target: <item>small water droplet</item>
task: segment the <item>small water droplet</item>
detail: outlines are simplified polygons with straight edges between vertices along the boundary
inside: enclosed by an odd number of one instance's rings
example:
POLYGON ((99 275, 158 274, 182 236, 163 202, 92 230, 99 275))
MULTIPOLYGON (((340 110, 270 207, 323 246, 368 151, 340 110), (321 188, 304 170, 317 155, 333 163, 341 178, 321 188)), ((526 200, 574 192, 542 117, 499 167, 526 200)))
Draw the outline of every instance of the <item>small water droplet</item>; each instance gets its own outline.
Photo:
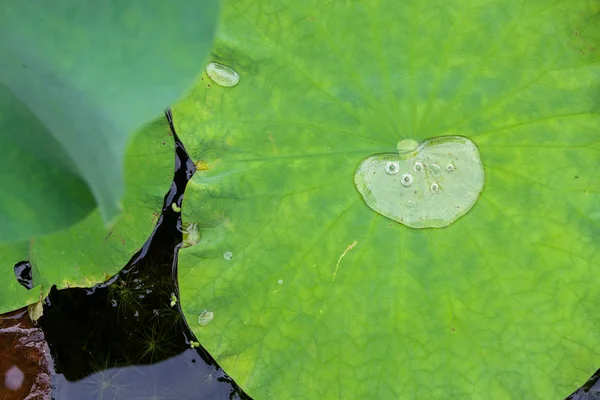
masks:
POLYGON ((201 312, 201 313, 198 317, 197 321, 198 325, 202 326, 206 326, 207 325, 213 320, 214 314, 211 310, 205 310, 201 312))
POLYGON ((448 172, 450 172, 454 171, 455 168, 453 164, 448 164, 446 168, 448 172))
POLYGON ((410 139, 406 139, 401 141, 397 143, 397 149, 400 154, 413 152, 414 151, 418 148, 419 144, 419 143, 414 140, 410 139))
POLYGON ((413 178, 411 174, 408 173, 403 175, 401 180, 401 184, 406 187, 410 186, 413 182, 413 178))
POLYGON ((431 191, 435 192, 436 191, 439 189, 439 185, 438 184, 434 182, 433 184, 432 182, 430 189, 431 187, 431 191))
POLYGON ((283 285, 283 279, 280 279, 276 282, 281 285, 282 283, 283 285))
POLYGON ((396 162, 388 162, 385 167, 385 171, 387 174, 394 175, 398 173, 399 171, 399 164, 396 162))
POLYGON ((194 245, 199 242, 201 237, 200 232, 196 223, 183 223, 182 228, 182 233, 183 238, 182 247, 189 247, 194 245))
POLYGON ((232 259, 233 257, 233 253, 230 251, 228 251, 223 254, 223 258, 228 261, 232 259))
POLYGON ((414 166, 414 170, 418 172, 421 172, 423 169, 423 164, 420 162, 416 162, 414 166))
POLYGON ((205 69, 208 76, 216 83, 221 86, 226 87, 231 87, 236 85, 240 82, 240 77, 238 73, 232 69, 224 65, 214 62, 210 62, 205 69))

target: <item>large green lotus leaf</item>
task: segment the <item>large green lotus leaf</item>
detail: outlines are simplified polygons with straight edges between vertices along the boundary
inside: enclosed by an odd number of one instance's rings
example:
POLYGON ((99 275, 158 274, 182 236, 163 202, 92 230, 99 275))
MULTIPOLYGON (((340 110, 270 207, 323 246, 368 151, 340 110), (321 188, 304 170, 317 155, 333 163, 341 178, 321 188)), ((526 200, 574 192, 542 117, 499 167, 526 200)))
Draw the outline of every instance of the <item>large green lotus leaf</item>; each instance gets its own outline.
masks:
POLYGON ((211 60, 235 69, 241 78, 237 86, 221 87, 204 76, 191 95, 174 109, 178 131, 199 169, 188 186, 183 209, 186 230, 200 229, 201 242, 180 252, 180 281, 183 308, 199 339, 235 379, 257 399, 558 399, 571 393, 597 369, 600 355, 600 287, 597 270, 600 265, 600 115, 600 50, 599 2, 590 0, 536 1, 315 1, 247 1, 227 1, 211 60), (364 204, 352 177, 361 160, 381 152, 395 152, 398 141, 409 138, 418 142, 441 135, 463 135, 477 143, 485 171, 485 187, 474 208, 449 226, 438 229, 412 229, 379 214, 364 204), (198 325, 193 323, 205 309, 215 316, 207 325, 206 312, 198 325))
POLYGON ((167 121, 162 117, 134 135, 132 143, 128 146, 125 159, 125 176, 126 190, 123 202, 124 210, 110 229, 106 228, 99 211, 95 211, 83 220, 70 228, 24 242, 0 244, 0 314, 38 300, 41 292, 44 296, 54 283, 58 288, 84 286, 89 286, 102 281, 122 268, 136 251, 142 247, 152 231, 162 208, 164 195, 168 190, 173 177, 173 160, 174 142, 167 121), (29 260, 33 268, 33 282, 37 287, 29 291, 17 283, 13 270, 15 263, 29 260))
POLYGON ((123 192, 123 158, 132 133, 151 120, 165 107, 178 99, 193 82, 211 46, 218 13, 218 0, 165 2, 157 0, 99 1, 63 0, 59 2, 3 0, 0 6, 0 137, 0 184, 0 241, 24 239, 68 227, 88 216, 97 205, 104 222, 113 222, 120 211, 123 192))

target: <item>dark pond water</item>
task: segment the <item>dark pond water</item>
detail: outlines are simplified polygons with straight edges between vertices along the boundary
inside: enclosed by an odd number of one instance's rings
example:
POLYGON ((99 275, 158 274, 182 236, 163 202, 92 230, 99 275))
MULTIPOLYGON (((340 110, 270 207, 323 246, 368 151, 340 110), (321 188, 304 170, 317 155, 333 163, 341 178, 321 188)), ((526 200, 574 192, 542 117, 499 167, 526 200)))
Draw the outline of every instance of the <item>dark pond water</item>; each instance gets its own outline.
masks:
MULTIPOLYGON (((36 400, 41 399, 71 400, 166 399, 188 400, 205 399, 250 399, 201 346, 189 328, 175 299, 179 298, 177 283, 177 251, 182 240, 180 214, 173 211, 171 204, 181 205, 186 184, 196 169, 178 138, 171 123, 176 145, 176 171, 172 185, 164 200, 163 211, 151 236, 142 248, 121 271, 103 283, 87 288, 52 289, 43 304, 43 316, 35 323, 30 322, 26 309, 7 314, 0 324, 0 371, 5 378, 0 387, 0 399, 36 400)), ((15 274, 22 285, 29 288, 33 287, 30 265, 25 261, 15 265, 15 274)), ((172 115, 167 111, 166 116, 170 120, 172 115)))

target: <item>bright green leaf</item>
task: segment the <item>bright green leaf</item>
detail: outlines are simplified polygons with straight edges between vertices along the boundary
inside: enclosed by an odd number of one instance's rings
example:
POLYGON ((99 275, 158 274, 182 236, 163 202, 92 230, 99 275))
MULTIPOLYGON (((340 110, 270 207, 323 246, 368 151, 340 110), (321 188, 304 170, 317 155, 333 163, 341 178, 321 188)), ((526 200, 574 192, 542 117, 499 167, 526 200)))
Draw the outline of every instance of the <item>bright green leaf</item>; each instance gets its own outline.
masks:
POLYGON ((162 210, 163 199, 173 178, 174 144, 167 121, 162 117, 158 121, 151 123, 135 135, 131 144, 127 149, 125 160, 125 176, 126 190, 123 202, 124 210, 111 228, 106 228, 97 210, 82 221, 68 229, 44 236, 33 238, 28 242, 0 244, 0 313, 14 309, 39 300, 39 287, 29 291, 17 283, 12 267, 19 261, 29 260, 34 270, 34 285, 41 285, 45 294, 54 283, 59 288, 70 287, 86 287, 103 281, 121 269, 144 243, 152 231, 162 210))
POLYGON ((123 159, 131 134, 143 124, 153 119, 168 105, 178 99, 193 81, 211 45, 218 9, 218 0, 169 2, 154 0, 95 2, 68 0, 59 2, 4 0, 0 6, 0 168, 3 172, 0 176, 0 241, 22 239, 68 227, 86 217, 97 205, 104 222, 112 222, 119 212, 123 193, 123 159))
POLYGON ((182 210, 184 222, 201 228, 201 242, 180 252, 181 303, 189 322, 208 309, 215 315, 208 325, 191 324, 200 341, 234 379, 258 399, 560 399, 572 392, 597 369, 600 356, 600 286, 596 280, 600 259, 600 114, 600 46, 599 2, 590 0, 484 1, 480 0, 281 2, 227 1, 211 61, 230 67, 241 76, 236 87, 220 87, 204 76, 189 98, 174 109, 178 131, 192 157, 202 166, 189 184, 182 210), (354 186, 353 175, 361 160, 381 152, 396 153, 399 140, 419 141, 443 135, 464 135, 478 144, 485 173, 485 187, 473 209, 446 228, 414 230, 382 216, 367 206, 354 186))

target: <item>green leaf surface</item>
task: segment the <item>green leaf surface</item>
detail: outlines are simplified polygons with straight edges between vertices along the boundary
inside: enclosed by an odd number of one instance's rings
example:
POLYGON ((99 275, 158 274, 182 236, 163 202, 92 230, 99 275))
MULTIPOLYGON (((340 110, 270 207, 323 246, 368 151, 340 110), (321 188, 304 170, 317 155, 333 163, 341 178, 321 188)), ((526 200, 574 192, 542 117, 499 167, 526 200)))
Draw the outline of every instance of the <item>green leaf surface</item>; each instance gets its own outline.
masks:
POLYGON ((3 172, 0 177, 0 241, 23 239, 68 227, 86 217, 97 206, 104 221, 111 223, 120 211, 123 192, 123 158, 132 133, 156 117, 168 105, 177 100, 193 81, 211 46, 218 10, 218 0, 168 2, 153 0, 95 2, 72 0, 53 2, 34 0, 4 0, 0 6, 0 166, 3 172))
POLYGON ((598 2, 589 0, 538 1, 340 1, 274 2, 226 1, 211 61, 231 67, 241 76, 237 87, 220 87, 203 76, 193 93, 173 110, 179 135, 200 168, 188 186, 182 210, 185 224, 197 223, 202 239, 198 244, 180 251, 181 304, 199 340, 233 378, 258 399, 560 399, 572 392, 596 370, 600 353, 600 288, 596 274, 600 261, 600 183, 597 172, 600 161, 600 31, 598 2), (485 172, 485 187, 474 208, 445 229, 412 229, 379 215, 365 204, 353 183, 353 175, 361 160, 382 152, 394 153, 400 139, 422 140, 443 135, 463 135, 477 143, 485 172), (207 326, 193 324, 204 309, 215 313, 207 326))
POLYGON ((106 228, 98 209, 71 228, 22 242, 0 244, 0 314, 39 300, 40 288, 45 295, 54 283, 60 289, 66 287, 86 287, 103 281, 121 269, 145 242, 151 233, 162 210, 163 199, 173 178, 174 143, 167 121, 162 117, 134 135, 132 143, 128 146, 125 159, 125 176, 126 190, 123 202, 124 210, 110 229, 106 228), (15 263, 29 260, 34 270, 33 279, 37 288, 28 291, 17 282, 13 270, 15 263))

